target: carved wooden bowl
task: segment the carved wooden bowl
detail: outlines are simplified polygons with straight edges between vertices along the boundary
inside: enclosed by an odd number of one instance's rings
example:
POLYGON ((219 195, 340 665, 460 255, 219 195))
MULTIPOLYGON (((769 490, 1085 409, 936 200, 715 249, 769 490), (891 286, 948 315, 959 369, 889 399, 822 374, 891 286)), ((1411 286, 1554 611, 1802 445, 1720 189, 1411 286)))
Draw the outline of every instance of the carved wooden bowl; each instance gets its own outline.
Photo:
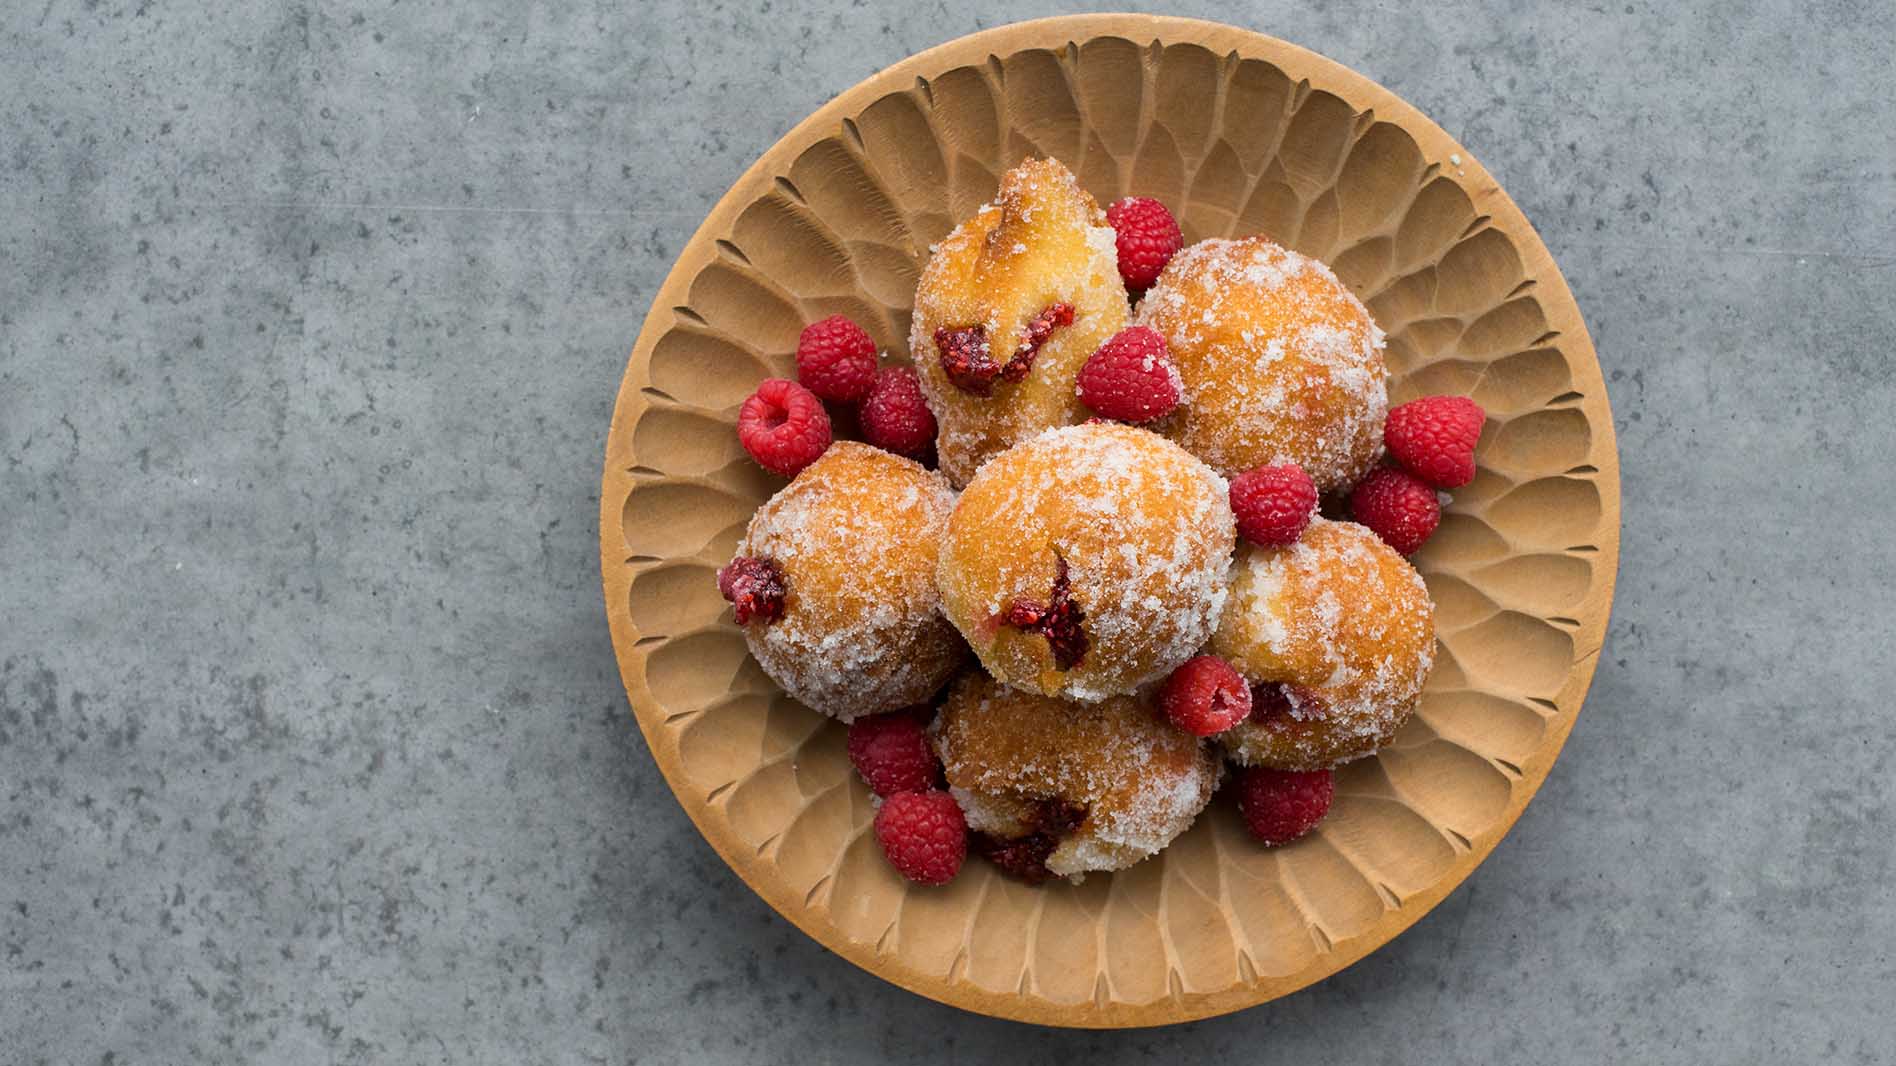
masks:
POLYGON ((1576 719, 1603 640, 1618 556, 1618 466, 1608 399, 1578 307, 1540 239, 1491 175, 1429 119, 1367 79, 1302 48, 1233 27, 1180 19, 1120 15, 1056 18, 976 33, 901 62, 837 97, 772 147, 718 203, 663 283, 630 358, 612 423, 600 502, 605 601, 624 684, 655 759, 689 815, 736 873, 792 922, 843 957, 909 990, 968 1009, 1030 1022, 1100 1028, 1181 1022, 1262 1003, 1335 972, 1391 939, 1439 902, 1490 852, 1540 786, 1576 719), (843 728, 790 700, 756 667, 713 584, 755 507, 782 484, 746 458, 732 430, 738 405, 763 376, 790 376, 800 326, 838 311, 865 325, 888 351, 904 353, 912 294, 930 244, 993 195, 1001 172, 1030 153, 1061 158, 1102 203, 1132 192, 1161 198, 1178 213, 1188 239, 1259 232, 1330 263, 1388 330, 1392 402, 1439 392, 1471 395, 1489 411, 1475 482, 1454 494, 1438 533, 1416 559, 1439 606, 1440 654, 1421 709, 1388 750, 1339 772, 1335 807, 1316 835, 1278 851, 1253 845, 1224 796, 1164 854, 1118 874, 1028 888, 973 860, 948 888, 912 888, 885 863, 872 836, 870 795, 846 762, 843 728))

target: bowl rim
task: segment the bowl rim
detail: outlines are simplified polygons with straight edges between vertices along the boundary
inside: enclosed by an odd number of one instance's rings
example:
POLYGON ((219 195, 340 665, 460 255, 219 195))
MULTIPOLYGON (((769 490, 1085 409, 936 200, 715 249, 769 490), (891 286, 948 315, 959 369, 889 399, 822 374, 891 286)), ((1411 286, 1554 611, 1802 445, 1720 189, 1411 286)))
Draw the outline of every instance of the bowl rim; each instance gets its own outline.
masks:
POLYGON ((610 422, 600 499, 601 574, 607 617, 623 685, 648 748, 680 806, 727 866, 780 915, 826 948, 871 974, 928 999, 984 1015, 1051 1026, 1098 1029, 1168 1025, 1217 1016, 1277 999, 1341 971, 1406 931, 1458 887, 1492 853, 1540 789, 1576 723, 1603 646, 1618 572, 1621 516, 1618 449, 1604 377, 1574 297, 1540 235, 1485 167, 1428 116, 1370 78, 1306 48, 1246 28, 1185 17, 1128 13, 1093 13, 1050 17, 998 26, 943 42, 892 64, 842 92, 792 127, 742 173, 687 240, 654 296, 631 351, 610 422), (1493 827, 1438 880, 1291 974, 1234 983, 1223 990, 1165 997, 1147 1003, 1058 1003, 1028 994, 993 992, 947 976, 915 972, 869 944, 850 940, 809 908, 789 886, 760 874, 741 841, 709 814, 705 798, 687 790, 676 750, 654 742, 653 702, 626 593, 632 564, 625 554, 622 505, 635 479, 631 428, 648 407, 649 352, 737 217, 802 152, 882 97, 950 69, 1034 49, 1059 52, 1098 37, 1119 37, 1140 46, 1198 45, 1225 59, 1263 59, 1302 84, 1319 88, 1404 129, 1431 162, 1455 166, 1457 182, 1478 211, 1512 239, 1525 273, 1539 281, 1536 294, 1551 329, 1557 329, 1592 432, 1601 512, 1593 580, 1575 613, 1581 625, 1571 633, 1575 653, 1544 738, 1493 827))

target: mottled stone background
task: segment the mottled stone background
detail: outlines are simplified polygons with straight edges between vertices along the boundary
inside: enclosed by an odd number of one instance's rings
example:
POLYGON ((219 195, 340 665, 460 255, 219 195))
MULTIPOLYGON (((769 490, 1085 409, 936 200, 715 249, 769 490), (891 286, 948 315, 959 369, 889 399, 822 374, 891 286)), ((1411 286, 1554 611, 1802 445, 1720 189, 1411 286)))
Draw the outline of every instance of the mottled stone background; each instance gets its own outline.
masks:
POLYGON ((6 1063, 440 1063, 1020 1061, 1369 1063, 1886 1061, 1896 1045, 1892 813, 1896 341, 1896 3, 1132 3, 1245 24, 1315 48, 1379 79, 1436 118, 1490 167, 1542 231, 1585 309, 1610 381, 1624 461, 1624 552, 1612 633, 1586 712, 1542 794, 1486 865, 1417 928, 1343 975, 1268 1007, 1179 1029, 1113 1034, 1049 1032, 965 1015, 889 987, 830 955, 767 910, 705 846, 660 780, 628 713, 607 640, 597 576, 595 495, 608 415, 629 345, 670 260, 727 184, 797 119, 877 68, 956 34, 1073 5, 868 0, 305 3, 18 0, 0 10, 0 1054, 6 1063))

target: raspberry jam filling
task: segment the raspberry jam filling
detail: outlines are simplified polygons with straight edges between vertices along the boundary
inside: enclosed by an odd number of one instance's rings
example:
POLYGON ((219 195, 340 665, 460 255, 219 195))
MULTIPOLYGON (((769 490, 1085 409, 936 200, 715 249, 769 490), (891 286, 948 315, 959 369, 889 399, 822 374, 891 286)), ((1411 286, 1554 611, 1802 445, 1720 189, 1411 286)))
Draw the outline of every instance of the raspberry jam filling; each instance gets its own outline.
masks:
POLYGON ((1025 328, 1021 344, 1004 365, 994 359, 985 327, 978 324, 958 329, 938 328, 934 335, 943 372, 957 388, 976 396, 990 397, 995 380, 1017 383, 1026 378, 1040 349, 1055 331, 1072 323, 1075 309, 1068 303, 1055 303, 1042 310, 1025 328))
POLYGON ((1001 617, 1004 624, 1025 632, 1041 634, 1047 640, 1057 665, 1062 670, 1072 670, 1081 663, 1089 647, 1089 641, 1083 628, 1084 612, 1080 605, 1071 598, 1068 564, 1063 557, 1056 556, 1057 570, 1048 601, 1044 605, 1025 600, 1015 600, 1001 617))
POLYGON ((973 834, 974 850, 1007 874, 1029 884, 1038 884, 1053 876, 1045 864, 1061 839, 1074 831, 1085 818, 1085 808, 1056 799, 1040 801, 1029 819, 1031 830, 1027 835, 1010 840, 983 833, 973 834))
POLYGON ((1293 722, 1319 721, 1327 715, 1328 709, 1319 697, 1308 690, 1276 682, 1264 682, 1252 687, 1252 711, 1248 721, 1276 729, 1288 728, 1293 722))
POLYGON ((1021 345, 1001 372, 1002 379, 1009 382, 1018 382, 1026 377, 1039 350, 1057 329, 1070 325, 1074 319, 1074 309, 1070 304, 1057 303, 1047 307, 1028 324, 1021 345))
POLYGON ((786 590, 784 575, 775 562, 765 558, 739 556, 717 572, 718 588, 723 597, 734 606, 735 621, 742 626, 755 617, 768 623, 781 617, 784 609, 786 590))
POLYGON ((940 365, 951 383, 964 392, 983 397, 991 395, 993 381, 1000 375, 1000 368, 992 357, 985 329, 981 324, 954 330, 943 327, 936 330, 934 336, 939 352, 940 365))

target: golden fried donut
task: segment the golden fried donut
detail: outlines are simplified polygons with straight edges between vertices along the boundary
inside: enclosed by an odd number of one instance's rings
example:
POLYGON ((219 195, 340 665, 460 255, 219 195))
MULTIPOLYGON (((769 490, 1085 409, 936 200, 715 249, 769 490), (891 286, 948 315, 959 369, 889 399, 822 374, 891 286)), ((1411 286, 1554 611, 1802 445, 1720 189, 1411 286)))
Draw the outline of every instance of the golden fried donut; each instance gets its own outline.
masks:
POLYGON ((937 447, 940 468, 956 487, 965 486, 985 459, 1046 429, 1081 421, 1087 416, 1076 395, 1077 372, 1095 349, 1128 323, 1127 294, 1117 269, 1115 237, 1098 205, 1061 163, 1050 159, 1028 159, 1003 176, 997 197, 935 246, 916 291, 909 346, 926 400, 938 422, 937 447))
POLYGON ((942 477, 912 461, 858 442, 838 441, 755 512, 731 566, 720 572, 720 586, 734 602, 751 652, 767 674, 805 705, 845 721, 930 699, 965 659, 964 642, 940 614, 934 578, 938 544, 955 495, 942 477))
POLYGON ((1243 546, 1238 553, 1229 599, 1207 650, 1230 661, 1258 690, 1252 717, 1218 738, 1237 762, 1289 770, 1315 770, 1367 756, 1389 741, 1417 706, 1432 665, 1434 649, 1434 606, 1424 582, 1409 562, 1364 526, 1316 517, 1296 544, 1283 547, 1243 546))
POLYGON ((1255 236, 1244 240, 1210 239, 1180 250, 1141 302, 1136 320, 1162 333, 1183 384, 1181 408, 1163 424, 1166 434, 1228 477, 1260 465, 1296 462, 1324 493, 1347 488, 1361 478, 1380 455, 1387 404, 1384 336, 1365 308, 1322 263, 1255 236))
POLYGON ((1050 430, 989 460, 964 490, 948 522, 936 573, 944 612, 998 680, 1024 689, 1071 699, 1096 700, 1129 692, 1174 670, 1210 635, 1223 604, 1235 530, 1226 481, 1179 447, 1149 431, 1119 424, 1095 423, 1050 430))
POLYGON ((1211 746, 1161 720, 1135 697, 1121 696, 1090 704, 1073 704, 1000 686, 979 671, 970 671, 954 684, 930 731, 948 781, 973 830, 1001 840, 1016 840, 1037 834, 1047 836, 1044 865, 1053 874, 1070 877, 1127 867, 1157 852, 1191 825, 1214 793, 1222 764, 1211 746))

